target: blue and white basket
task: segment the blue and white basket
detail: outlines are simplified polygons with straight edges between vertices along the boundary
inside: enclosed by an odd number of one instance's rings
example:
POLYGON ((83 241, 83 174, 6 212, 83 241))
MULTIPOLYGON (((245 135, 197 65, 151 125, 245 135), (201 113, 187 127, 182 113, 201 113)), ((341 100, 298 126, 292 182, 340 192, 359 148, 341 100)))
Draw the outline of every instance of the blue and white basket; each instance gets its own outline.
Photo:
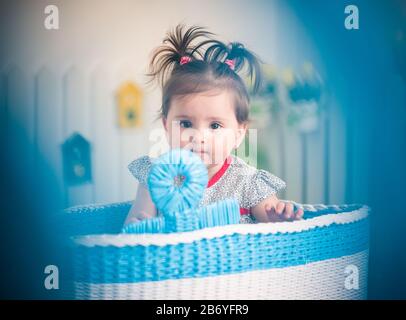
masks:
MULTIPOLYGON (((368 221, 369 207, 361 205, 345 205, 335 206, 294 204, 305 211, 303 220, 291 222, 247 224, 219 224, 213 227, 204 219, 203 226, 193 219, 191 224, 177 223, 176 219, 166 224, 161 220, 147 226, 158 232, 146 233, 121 233, 123 224, 131 206, 130 201, 116 204, 78 206, 65 210, 65 222, 71 236, 74 278, 74 296, 78 299, 233 299, 366 299, 367 285, 369 231, 368 221), (170 232, 161 230, 173 230, 173 226, 184 232, 170 232)), ((173 219, 173 214, 159 219, 173 219)), ((225 209, 233 211, 232 205, 225 209)))
POLYGON ((367 287, 368 235, 368 207, 360 205, 329 206, 321 205, 295 205, 304 209, 304 219, 300 221, 275 223, 239 224, 239 207, 236 199, 227 199, 202 207, 197 207, 207 182, 207 170, 199 158, 190 152, 177 149, 162 155, 151 168, 148 178, 150 193, 156 206, 163 215, 121 228, 131 206, 130 202, 113 204, 75 207, 65 211, 65 225, 73 237, 73 261, 75 297, 79 299, 288 299, 361 299, 366 297, 367 287))

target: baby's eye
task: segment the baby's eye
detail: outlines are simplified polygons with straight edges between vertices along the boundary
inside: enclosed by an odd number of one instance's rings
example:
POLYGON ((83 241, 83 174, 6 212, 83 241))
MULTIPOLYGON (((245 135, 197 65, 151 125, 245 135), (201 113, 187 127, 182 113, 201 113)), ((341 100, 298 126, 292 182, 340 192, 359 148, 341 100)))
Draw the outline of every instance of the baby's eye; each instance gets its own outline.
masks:
POLYGON ((181 120, 180 122, 180 126, 183 128, 188 128, 192 127, 192 123, 190 121, 186 120, 181 120))
POLYGON ((221 128, 221 125, 218 123, 212 123, 210 126, 211 129, 217 129, 221 128))

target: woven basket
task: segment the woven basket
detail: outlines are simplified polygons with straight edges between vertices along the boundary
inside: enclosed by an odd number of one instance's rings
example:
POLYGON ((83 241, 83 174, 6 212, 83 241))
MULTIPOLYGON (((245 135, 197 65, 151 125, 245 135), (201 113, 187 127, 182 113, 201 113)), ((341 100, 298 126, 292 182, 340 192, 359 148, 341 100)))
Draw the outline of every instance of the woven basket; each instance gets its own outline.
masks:
POLYGON ((185 232, 162 234, 119 234, 130 207, 130 202, 112 204, 73 207, 63 212, 72 247, 74 279, 74 296, 78 299, 365 299, 367 290, 368 240, 368 222, 369 208, 361 205, 326 206, 322 205, 300 205, 305 211, 304 220, 292 222, 228 225, 185 232))

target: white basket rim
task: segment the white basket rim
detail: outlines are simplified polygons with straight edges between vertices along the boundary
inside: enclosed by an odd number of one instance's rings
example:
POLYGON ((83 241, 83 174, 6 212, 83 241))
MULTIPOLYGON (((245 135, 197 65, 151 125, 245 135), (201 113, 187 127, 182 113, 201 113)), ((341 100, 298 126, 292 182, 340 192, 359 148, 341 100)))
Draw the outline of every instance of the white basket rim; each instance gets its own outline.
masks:
POLYGON ((208 228, 187 232, 163 234, 108 234, 86 235, 70 237, 75 245, 90 247, 99 246, 112 246, 119 247, 140 245, 145 246, 153 245, 158 246, 174 245, 184 243, 190 243, 205 239, 210 239, 237 234, 245 235, 250 234, 265 234, 292 233, 304 231, 319 227, 326 227, 333 224, 347 224, 362 220, 368 217, 370 210, 368 206, 365 205, 355 210, 347 212, 327 214, 304 220, 300 220, 292 222, 264 223, 250 224, 240 224, 230 225, 208 228))

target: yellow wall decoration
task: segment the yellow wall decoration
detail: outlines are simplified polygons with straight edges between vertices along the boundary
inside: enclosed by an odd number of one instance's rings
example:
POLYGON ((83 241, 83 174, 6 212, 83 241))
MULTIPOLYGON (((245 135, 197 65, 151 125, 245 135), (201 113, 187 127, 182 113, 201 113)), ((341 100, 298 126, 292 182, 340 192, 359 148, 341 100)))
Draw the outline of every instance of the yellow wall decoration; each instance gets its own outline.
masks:
POLYGON ((143 95, 140 87, 133 83, 128 81, 119 87, 117 94, 118 111, 118 115, 119 127, 123 128, 127 128, 140 127, 142 124, 142 101, 143 95))

